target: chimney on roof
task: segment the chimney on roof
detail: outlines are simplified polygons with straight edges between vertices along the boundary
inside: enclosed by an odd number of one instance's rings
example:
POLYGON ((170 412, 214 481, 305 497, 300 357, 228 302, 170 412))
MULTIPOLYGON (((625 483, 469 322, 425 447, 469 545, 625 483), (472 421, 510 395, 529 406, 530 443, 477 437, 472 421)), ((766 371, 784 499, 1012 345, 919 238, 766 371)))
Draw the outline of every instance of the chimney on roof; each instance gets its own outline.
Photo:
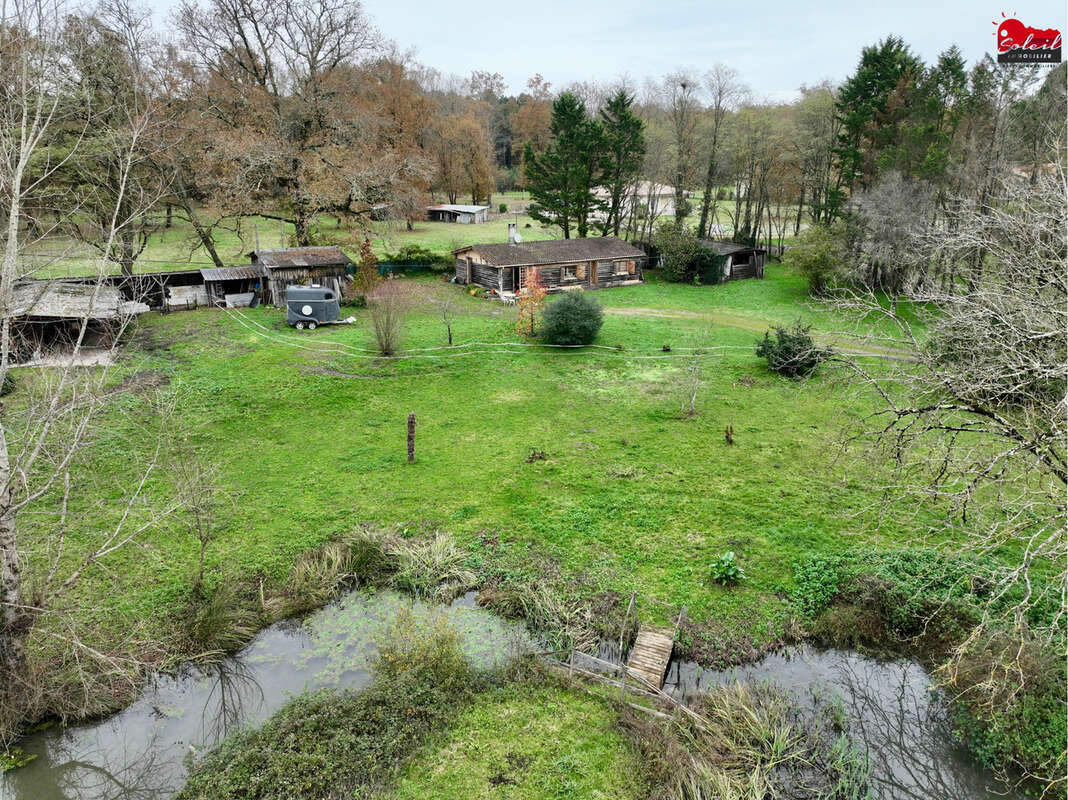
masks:
POLYGON ((517 235, 517 226, 515 222, 509 222, 508 225, 508 243, 514 245, 518 242, 517 235))

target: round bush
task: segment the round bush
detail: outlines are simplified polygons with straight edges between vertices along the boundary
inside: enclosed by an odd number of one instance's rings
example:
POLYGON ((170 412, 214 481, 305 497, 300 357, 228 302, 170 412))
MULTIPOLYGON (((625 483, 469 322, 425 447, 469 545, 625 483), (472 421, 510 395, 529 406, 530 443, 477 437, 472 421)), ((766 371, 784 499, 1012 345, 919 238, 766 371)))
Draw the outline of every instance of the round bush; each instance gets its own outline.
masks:
POLYGON ((564 345, 586 345, 593 342, 603 322, 603 314, 600 304, 590 296, 577 292, 563 295, 549 304, 543 312, 542 321, 542 333, 545 340, 551 344, 564 345))

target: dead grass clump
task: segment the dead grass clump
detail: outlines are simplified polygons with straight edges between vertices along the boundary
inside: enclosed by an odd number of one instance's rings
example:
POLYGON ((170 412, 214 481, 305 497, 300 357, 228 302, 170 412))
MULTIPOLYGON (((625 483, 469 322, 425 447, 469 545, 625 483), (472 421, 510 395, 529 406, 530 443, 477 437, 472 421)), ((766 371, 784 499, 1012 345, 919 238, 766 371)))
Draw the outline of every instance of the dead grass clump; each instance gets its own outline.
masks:
POLYGON ((648 777, 654 788, 650 796, 656 800, 764 800, 769 797, 789 796, 789 787, 809 786, 814 797, 865 797, 869 773, 866 762, 846 739, 823 729, 815 729, 824 723, 803 719, 786 693, 766 687, 751 688, 740 684, 719 689, 703 697, 695 708, 708 722, 700 725, 687 717, 665 722, 626 710, 622 718, 623 727, 642 754, 650 770, 648 777))
POLYGON ((478 579, 474 571, 465 566, 467 554, 455 546, 448 534, 439 531, 430 539, 419 540, 389 539, 387 546, 387 552, 396 568, 390 581, 396 588, 413 593, 417 596, 447 602, 476 585, 478 579))
POLYGON ((480 602, 508 619, 524 619, 528 626, 548 638, 554 647, 587 649, 595 644, 599 637, 592 610, 588 604, 570 597, 543 582, 505 582, 486 587, 480 595, 480 602))
POLYGON ((233 582, 222 581, 212 588, 202 587, 192 592, 180 616, 182 629, 187 640, 187 646, 197 660, 213 660, 237 650, 249 641, 259 629, 261 620, 249 600, 233 582))

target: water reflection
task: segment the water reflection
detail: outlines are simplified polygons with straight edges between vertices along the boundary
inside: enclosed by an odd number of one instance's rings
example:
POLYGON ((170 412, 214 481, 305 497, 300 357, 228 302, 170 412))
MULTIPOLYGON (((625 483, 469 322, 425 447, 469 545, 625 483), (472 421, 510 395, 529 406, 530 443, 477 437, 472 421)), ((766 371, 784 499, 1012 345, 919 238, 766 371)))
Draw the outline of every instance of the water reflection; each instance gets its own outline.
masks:
POLYGON ((672 662, 664 689, 675 696, 684 698, 734 681, 771 683, 788 691, 807 714, 825 714, 828 707, 840 704, 847 731, 854 744, 867 755, 872 768, 873 797, 888 800, 970 800, 977 798, 1015 795, 977 762, 954 738, 946 700, 920 665, 908 660, 879 661, 854 652, 800 647, 771 655, 754 664, 725 671, 703 670, 694 663, 672 662))
POLYGON ((385 592, 372 595, 353 593, 300 623, 283 622, 264 630, 239 655, 207 668, 188 667, 173 675, 158 675, 131 706, 98 724, 49 731, 29 737, 22 748, 38 757, 26 766, 0 776, 1 800, 161 800, 175 794, 185 782, 187 760, 215 745, 237 726, 260 723, 295 694, 324 687, 357 688, 370 682, 369 666, 380 630, 402 609, 411 609, 427 624, 448 624, 457 630, 468 658, 478 664, 493 665, 528 644, 521 632, 490 613, 475 607, 472 595, 462 598, 446 609, 419 603, 396 593, 385 592))

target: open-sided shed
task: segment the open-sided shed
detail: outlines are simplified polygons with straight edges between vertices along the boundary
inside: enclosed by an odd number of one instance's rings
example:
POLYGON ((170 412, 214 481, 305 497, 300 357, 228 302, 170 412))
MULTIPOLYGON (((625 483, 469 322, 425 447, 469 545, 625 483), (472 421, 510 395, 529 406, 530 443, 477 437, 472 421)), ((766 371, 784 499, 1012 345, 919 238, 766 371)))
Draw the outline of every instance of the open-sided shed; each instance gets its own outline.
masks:
POLYGON ((84 323, 85 328, 84 345, 109 344, 129 319, 150 309, 145 303, 125 300, 120 288, 102 281, 84 283, 56 279, 52 280, 20 282, 13 287, 13 306, 11 314, 12 360, 17 363, 31 359, 38 353, 71 345, 79 335, 84 323))

